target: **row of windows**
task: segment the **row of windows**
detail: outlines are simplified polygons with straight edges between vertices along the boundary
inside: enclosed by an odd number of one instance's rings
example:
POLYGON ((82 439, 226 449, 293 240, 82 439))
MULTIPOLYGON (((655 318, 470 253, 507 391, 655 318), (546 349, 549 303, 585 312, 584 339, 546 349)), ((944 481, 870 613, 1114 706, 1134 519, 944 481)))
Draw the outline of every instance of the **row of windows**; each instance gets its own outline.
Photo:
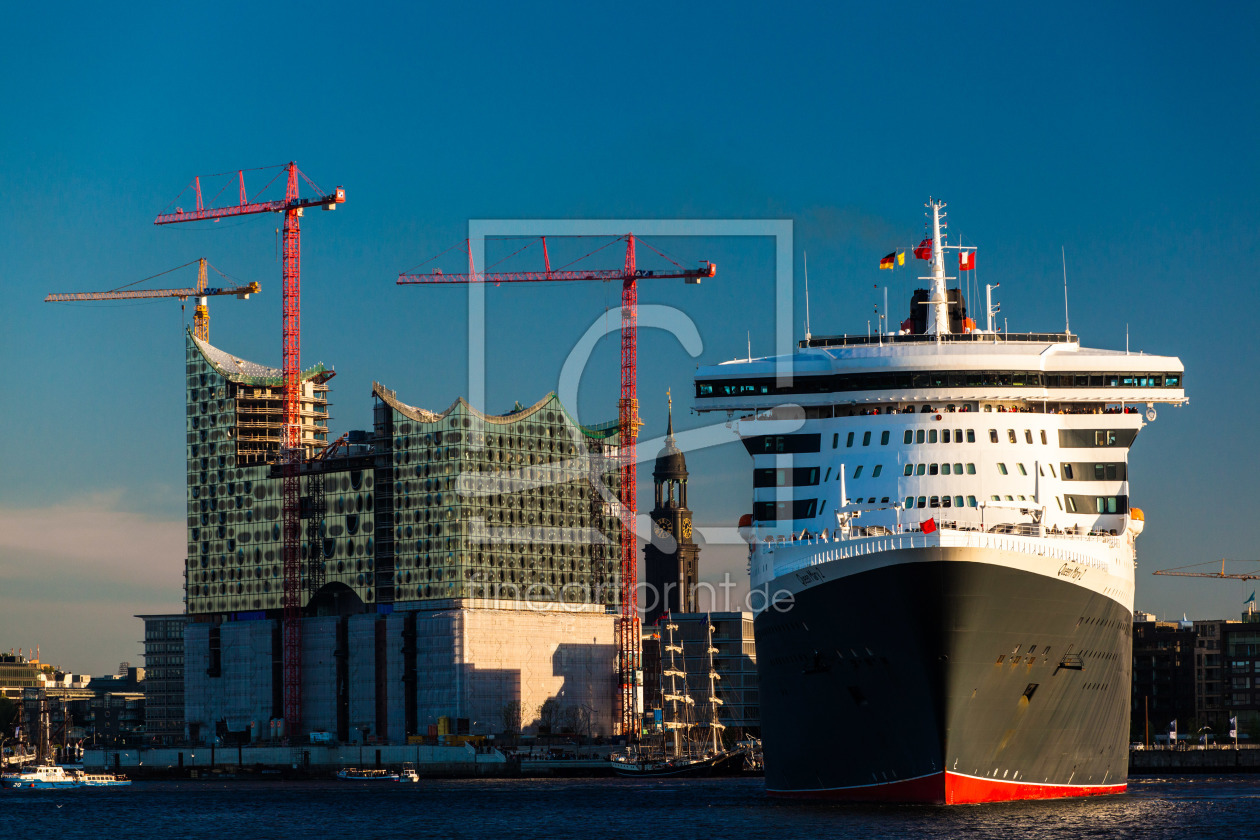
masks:
POLYGON ((778 385, 774 377, 743 380, 722 380, 696 381, 697 398, 725 397, 741 397, 862 391, 900 390, 930 388, 993 388, 1002 387, 1055 388, 1183 388, 1184 375, 1179 372, 1153 373, 1048 373, 1037 371, 931 371, 933 372, 838 374, 794 377, 791 385, 778 385))
POLYGON ((903 475, 907 476, 916 475, 920 476, 927 475, 961 475, 965 474, 970 475, 976 475, 976 467, 974 463, 954 463, 951 470, 951 463, 938 463, 921 464, 906 464, 903 469, 903 475))
MULTIPOLYGON (((816 433, 750 436, 742 440, 749 454, 794 454, 820 451, 821 435, 816 433)), ((1129 447, 1137 435, 1137 429, 1059 429, 1059 445, 1064 448, 1129 447)), ((975 429, 906 429, 903 433, 903 444, 975 443, 977 438, 975 429)), ((847 433, 845 439, 845 448, 853 448, 859 439, 862 447, 871 446, 875 438, 871 431, 847 433)), ((1016 429, 1008 428, 1005 432, 1006 443, 1018 444, 1021 438, 1016 429)), ((1003 438, 998 429, 988 429, 989 443, 1000 444, 1003 438)), ((1023 443, 1034 444, 1035 438, 1032 429, 1023 429, 1023 443)), ((890 431, 884 430, 879 433, 879 445, 885 446, 890 443, 890 431)), ((1039 430, 1038 435, 1041 445, 1049 445, 1046 430, 1039 430)), ((840 436, 838 432, 832 435, 831 445, 833 449, 839 448, 840 436)))
POLYGON ((932 496, 906 497, 904 505, 906 509, 931 507, 935 508, 968 507, 975 508, 979 506, 976 496, 970 495, 965 497, 959 496, 932 496))

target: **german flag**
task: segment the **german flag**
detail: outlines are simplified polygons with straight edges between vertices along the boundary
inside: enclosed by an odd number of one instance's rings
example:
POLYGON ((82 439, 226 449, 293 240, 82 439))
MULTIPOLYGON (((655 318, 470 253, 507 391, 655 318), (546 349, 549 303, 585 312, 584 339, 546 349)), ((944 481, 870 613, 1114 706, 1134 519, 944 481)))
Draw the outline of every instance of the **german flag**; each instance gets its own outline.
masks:
POLYGON ((886 269, 892 270, 895 265, 897 253, 893 252, 881 258, 879 267, 881 270, 886 269))

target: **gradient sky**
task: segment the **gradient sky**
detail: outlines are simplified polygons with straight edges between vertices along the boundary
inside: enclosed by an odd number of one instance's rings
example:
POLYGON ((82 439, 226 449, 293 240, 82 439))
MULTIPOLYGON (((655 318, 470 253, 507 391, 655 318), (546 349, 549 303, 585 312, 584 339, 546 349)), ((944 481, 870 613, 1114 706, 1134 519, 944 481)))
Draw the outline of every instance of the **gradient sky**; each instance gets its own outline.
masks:
MULTIPOLYGON (((50 305, 47 292, 110 289, 204 256, 236 280, 261 282, 263 293, 247 302, 212 298, 211 343, 273 366, 280 361, 280 273, 273 216, 158 228, 151 222, 196 175, 294 161, 325 190, 344 184, 349 199, 334 213, 309 213, 303 221, 303 361, 335 365, 333 433, 371 426, 371 381, 379 380, 406 402, 440 411, 466 390, 467 297, 462 289, 396 288, 393 278, 465 238, 469 218, 792 219, 795 228, 797 325, 803 318, 801 251, 808 251, 813 333, 863 332, 882 293, 878 257, 918 240, 929 194, 949 200, 951 232, 978 246, 980 282, 997 282, 1010 330, 1058 330, 1064 325, 1060 247, 1066 247, 1072 329, 1091 345, 1163 352, 1185 361, 1189 407, 1163 410, 1132 450, 1132 499, 1149 517, 1139 545, 1138 606, 1166 617, 1236 617, 1254 584, 1150 576, 1149 571, 1227 557, 1255 562, 1257 392, 1246 370, 1260 354, 1256 328, 1258 73, 1256 5, 967 4, 663 5, 490 4, 462 7, 312 4, 3 5, 6 48, 0 54, 0 343, 6 382, 0 409, 0 648, 40 646, 44 659, 76 671, 108 672, 121 660, 140 661, 138 613, 180 610, 184 496, 182 331, 192 315, 175 303, 50 305)), ((664 390, 673 388, 679 429, 711 422, 688 412, 693 366, 773 349, 773 242, 767 239, 666 237, 652 243, 684 264, 714 260, 719 277, 700 286, 643 284, 641 301, 676 306, 697 323, 704 347, 696 359, 664 332, 641 334, 640 390, 645 441, 664 433, 664 390)), ((619 302, 617 288, 582 284, 488 289, 488 411, 502 411, 554 390, 564 358, 585 330, 619 302)), ((749 507, 748 460, 736 443, 690 456, 697 523, 730 524, 749 507)), ((617 346, 605 339, 590 362, 577 408, 587 422, 615 418, 617 346)), ((706 578, 745 574, 738 550, 701 553, 706 578)), ((553 244, 553 266, 604 243, 584 240, 553 244)), ((906 315, 909 272, 889 289, 893 315, 906 315)), ((529 250, 501 267, 540 268, 529 250)), ((618 266, 616 246, 585 266, 618 266)), ((495 260, 519 246, 504 241, 490 245, 495 260)), ((465 268, 451 254, 436 263, 449 272, 465 268)), ((162 280, 192 285, 188 269, 162 280)), ((646 268, 669 265, 640 253, 646 268)))

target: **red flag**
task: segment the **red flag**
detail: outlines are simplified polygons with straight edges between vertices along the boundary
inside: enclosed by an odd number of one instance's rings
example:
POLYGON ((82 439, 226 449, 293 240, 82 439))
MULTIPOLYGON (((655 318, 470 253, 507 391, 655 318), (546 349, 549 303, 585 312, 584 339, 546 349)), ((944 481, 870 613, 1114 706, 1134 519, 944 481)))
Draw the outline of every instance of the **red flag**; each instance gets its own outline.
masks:
POLYGON ((934 518, 930 518, 922 523, 921 529, 924 534, 929 534, 935 532, 937 529, 937 525, 934 518))
POLYGON ((959 258, 961 271, 974 270, 975 266, 975 251, 960 251, 959 258))
POLYGON ((914 254, 916 258, 924 260, 930 260, 932 256, 932 238, 924 238, 921 242, 914 250, 914 254))

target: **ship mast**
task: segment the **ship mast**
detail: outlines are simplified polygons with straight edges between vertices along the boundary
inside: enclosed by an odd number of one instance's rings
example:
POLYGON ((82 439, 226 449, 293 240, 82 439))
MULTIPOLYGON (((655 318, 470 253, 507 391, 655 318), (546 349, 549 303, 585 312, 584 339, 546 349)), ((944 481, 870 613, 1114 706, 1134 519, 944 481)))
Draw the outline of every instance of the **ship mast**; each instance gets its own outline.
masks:
POLYGON ((678 627, 667 613, 665 628, 668 632, 668 639, 665 649, 669 654, 669 666, 662 671, 662 677, 669 677, 669 689, 662 699, 668 704, 671 715, 663 721, 663 726, 671 735, 672 750, 670 757, 680 756, 682 737, 686 734, 682 731, 689 725, 678 718, 678 704, 692 701, 686 690, 685 673, 678 669, 674 657, 675 653, 682 654, 682 646, 675 644, 674 632, 678 627), (684 682, 683 692, 677 692, 676 678, 682 678, 684 682))
POLYGON ((949 325, 947 292, 943 253, 944 246, 942 230, 947 227, 943 220, 946 215, 943 211, 946 205, 943 201, 930 199, 926 206, 931 207, 933 228, 932 227, 931 276, 918 278, 932 282, 928 304, 931 309, 926 328, 927 334, 938 335, 945 335, 950 333, 949 325))
POLYGON ((722 704, 716 693, 716 680, 720 678, 715 669, 713 656, 717 651, 712 640, 714 627, 711 622, 711 615, 706 614, 707 644, 707 658, 709 685, 709 696, 710 716, 709 725, 711 733, 712 750, 714 755, 721 753, 723 749, 719 734, 724 725, 720 723, 718 716, 718 706, 722 704))

